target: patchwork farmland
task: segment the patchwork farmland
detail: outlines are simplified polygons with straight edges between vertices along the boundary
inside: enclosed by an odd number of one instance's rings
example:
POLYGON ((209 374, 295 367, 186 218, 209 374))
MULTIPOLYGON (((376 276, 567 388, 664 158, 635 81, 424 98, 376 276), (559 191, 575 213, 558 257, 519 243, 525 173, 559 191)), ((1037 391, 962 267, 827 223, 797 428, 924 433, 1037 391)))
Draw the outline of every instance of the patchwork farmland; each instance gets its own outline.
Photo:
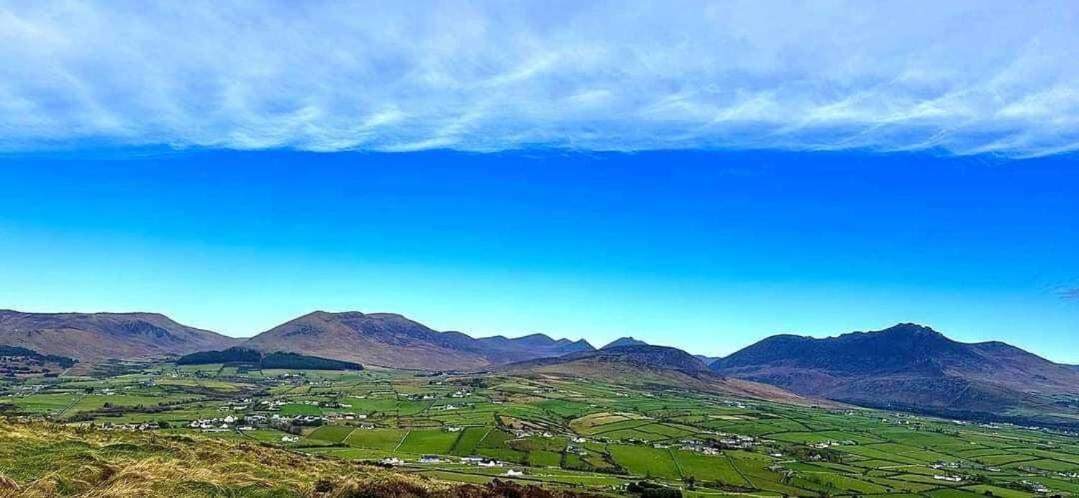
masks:
MULTIPOLYGON (((393 370, 335 371, 244 370, 224 365, 179 366, 163 363, 127 365, 111 374, 88 377, 30 378, 6 381, 0 403, 8 424, 53 423, 115 435, 146 433, 254 443, 302 454, 393 468, 395 472, 440 482, 485 483, 496 479, 604 494, 645 492, 652 487, 691 496, 742 495, 765 496, 861 496, 892 495, 937 497, 1079 495, 1079 439, 1076 435, 1040 428, 971 423, 859 408, 800 406, 713 395, 670 387, 650 389, 597 380, 551 376, 435 375, 393 370)), ((8 451, 0 459, 0 473, 16 479, 26 475, 23 464, 8 451)), ((15 443, 0 436, 0 450, 15 443)))

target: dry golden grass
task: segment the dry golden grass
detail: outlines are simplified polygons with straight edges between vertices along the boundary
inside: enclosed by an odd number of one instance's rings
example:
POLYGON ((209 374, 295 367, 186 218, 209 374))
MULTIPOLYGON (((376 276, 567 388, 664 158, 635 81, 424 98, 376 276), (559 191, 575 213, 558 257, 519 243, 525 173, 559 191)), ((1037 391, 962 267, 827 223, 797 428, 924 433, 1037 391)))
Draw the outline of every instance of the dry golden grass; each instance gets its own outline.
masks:
POLYGON ((326 458, 311 456, 250 442, 222 440, 199 437, 158 435, 150 433, 114 433, 42 423, 20 424, 0 421, 0 476, 0 496, 52 497, 56 496, 112 497, 177 496, 305 496, 314 494, 315 483, 321 479, 346 477, 363 480, 386 472, 379 469, 326 458))
POLYGON ((73 496, 86 498, 199 497, 425 498, 493 498, 507 496, 522 498, 562 498, 580 495, 561 490, 553 490, 496 481, 484 486, 455 484, 326 457, 313 456, 252 442, 192 436, 110 432, 45 423, 17 423, 0 418, 0 498, 73 496))

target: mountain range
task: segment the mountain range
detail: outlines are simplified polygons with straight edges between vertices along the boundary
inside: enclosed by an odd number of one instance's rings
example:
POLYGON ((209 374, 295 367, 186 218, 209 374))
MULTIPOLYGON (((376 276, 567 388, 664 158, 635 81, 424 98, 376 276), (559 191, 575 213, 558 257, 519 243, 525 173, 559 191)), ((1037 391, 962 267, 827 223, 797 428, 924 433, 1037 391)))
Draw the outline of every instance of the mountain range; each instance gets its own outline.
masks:
POLYGON ((790 335, 773 336, 712 363, 711 368, 719 374, 770 384, 807 396, 817 396, 858 405, 933 413, 946 416, 977 417, 990 415, 1028 419, 1033 413, 1048 419, 1070 419, 1075 417, 1079 392, 1079 368, 1055 363, 1015 347, 1000 342, 964 343, 955 341, 930 328, 914 324, 900 324, 884 330, 869 332, 856 332, 823 339, 790 335))
POLYGON ((0 345, 23 347, 44 354, 55 354, 90 363, 111 359, 147 359, 177 356, 200 351, 220 350, 239 345, 266 353, 285 351, 360 363, 364 365, 430 370, 472 370, 524 360, 595 350, 587 341, 556 340, 540 333, 516 338, 497 336, 477 339, 460 332, 440 332, 398 314, 349 312, 337 313, 318 311, 294 319, 248 339, 233 338, 180 324, 160 314, 146 313, 27 313, 5 310, 0 312, 0 345))
POLYGON ((988 417, 1079 425, 1079 367, 1055 363, 1002 342, 964 343, 951 340, 933 329, 915 324, 900 324, 884 330, 820 338, 785 335, 772 336, 728 356, 718 359, 692 355, 679 349, 651 345, 627 336, 597 349, 584 340, 555 339, 539 333, 515 338, 502 336, 475 338, 461 332, 436 330, 398 314, 318 311, 293 319, 249 339, 238 339, 180 324, 162 315, 151 313, 26 313, 0 310, 0 344, 77 359, 84 365, 111 359, 169 358, 195 352, 218 350, 239 346, 264 353, 289 352, 374 366, 435 371, 505 371, 604 378, 626 382, 649 382, 770 399, 804 402, 826 399, 857 405, 971 418, 988 417))
POLYGON ((547 356, 556 356, 579 351, 590 351, 595 349, 585 341, 555 340, 545 335, 537 334, 512 339, 500 336, 477 339, 460 332, 440 332, 398 314, 349 312, 333 313, 317 311, 285 323, 251 338, 244 346, 265 352, 287 351, 358 362, 367 365, 412 369, 437 370, 459 370, 480 369, 495 365, 547 356))

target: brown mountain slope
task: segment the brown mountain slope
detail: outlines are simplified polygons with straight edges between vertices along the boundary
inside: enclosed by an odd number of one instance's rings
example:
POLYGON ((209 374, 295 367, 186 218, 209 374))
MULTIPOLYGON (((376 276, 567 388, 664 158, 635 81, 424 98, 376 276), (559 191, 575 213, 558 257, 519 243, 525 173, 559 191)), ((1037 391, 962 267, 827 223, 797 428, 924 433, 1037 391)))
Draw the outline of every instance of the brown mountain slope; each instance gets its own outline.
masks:
POLYGON ((384 313, 365 314, 358 312, 332 313, 318 311, 299 317, 251 338, 244 346, 267 352, 286 351, 357 362, 368 365, 423 369, 458 369, 481 368, 490 363, 479 353, 455 349, 452 345, 461 338, 440 333, 400 315, 384 313))
POLYGON ((42 353, 66 356, 88 363, 111 359, 144 359, 183 354, 199 351, 225 348, 237 344, 240 340, 180 324, 163 315, 151 313, 26 313, 0 309, 0 345, 24 347, 42 353))
POLYGON ((821 339, 788 335, 773 336, 713 363, 711 368, 721 374, 774 385, 802 394, 822 397, 867 406, 891 408, 970 418, 989 417, 1046 422, 1075 418, 1079 413, 1067 400, 1079 395, 1079 373, 1074 367, 1057 364, 1012 346, 997 342, 969 344, 954 341, 927 327, 911 324, 900 324, 879 332, 859 332, 821 339))
POLYGON ((245 346, 265 352, 286 351, 356 362, 367 365, 430 370, 474 370, 509 362, 541 357, 556 356, 576 351, 591 350, 592 346, 584 341, 555 340, 540 333, 513 339, 500 336, 476 339, 459 332, 440 332, 398 314, 349 312, 335 313, 317 311, 290 321, 253 337, 245 346))

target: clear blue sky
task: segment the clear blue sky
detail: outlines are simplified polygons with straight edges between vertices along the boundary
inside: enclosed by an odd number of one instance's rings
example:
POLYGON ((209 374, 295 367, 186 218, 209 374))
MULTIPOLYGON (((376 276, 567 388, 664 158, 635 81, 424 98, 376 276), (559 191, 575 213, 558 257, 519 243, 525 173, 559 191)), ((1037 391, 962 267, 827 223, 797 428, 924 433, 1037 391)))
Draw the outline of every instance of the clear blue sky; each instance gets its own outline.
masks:
POLYGON ((399 312, 442 330, 455 329, 479 335, 539 332, 602 343, 623 334, 710 354, 726 353, 779 331, 821 335, 880 328, 902 321, 925 323, 961 340, 1003 339, 1060 361, 1079 361, 1079 300, 1065 298, 1067 289, 1079 286, 1079 165, 1073 156, 1020 161, 858 152, 824 152, 466 153, 438 151, 395 154, 209 151, 126 153, 21 154, 0 159, 0 304, 30 311, 150 310, 164 312, 183 322, 245 337, 315 309, 399 312))
POLYGON ((368 2, 364 1, 142 2, 92 0, 81 2, 0 2, 0 307, 42 311, 153 310, 191 324, 244 337, 314 309, 400 312, 432 326, 483 335, 540 332, 601 343, 626 334, 703 353, 722 355, 778 331, 825 335, 910 321, 924 323, 962 340, 1003 339, 1057 360, 1079 363, 1079 210, 1079 2, 1053 0, 857 1, 677 1, 368 2))

